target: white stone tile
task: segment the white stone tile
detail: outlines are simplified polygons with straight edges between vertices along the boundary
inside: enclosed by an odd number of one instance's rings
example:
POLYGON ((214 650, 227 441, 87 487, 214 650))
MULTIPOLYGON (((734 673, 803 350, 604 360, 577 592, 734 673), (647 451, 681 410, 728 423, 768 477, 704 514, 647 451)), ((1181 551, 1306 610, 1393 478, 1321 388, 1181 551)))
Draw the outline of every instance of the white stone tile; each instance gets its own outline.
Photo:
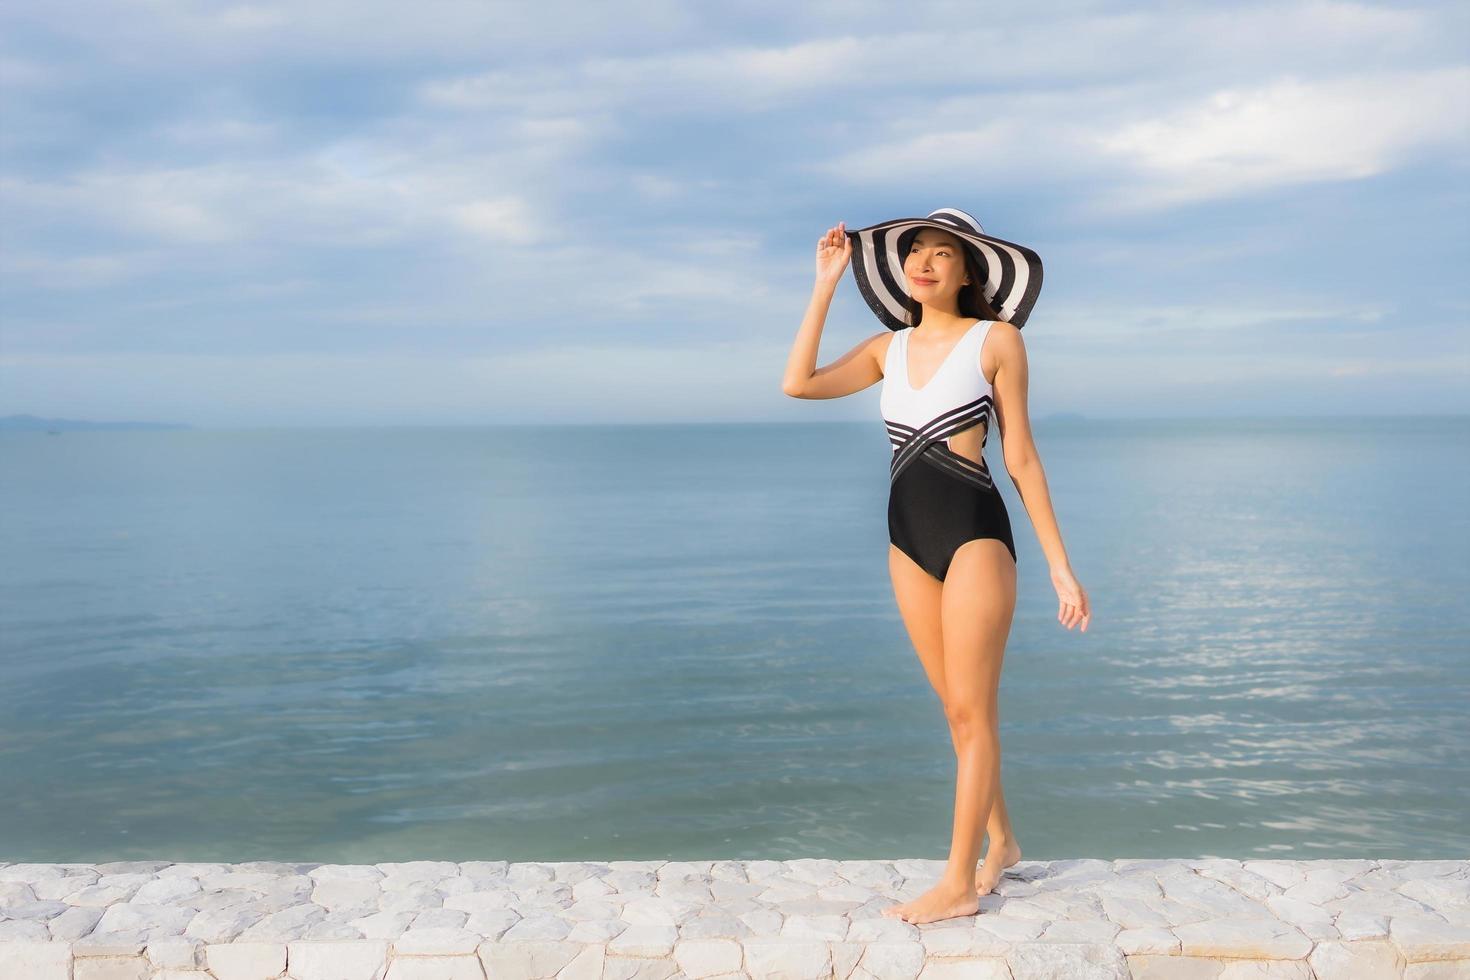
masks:
POLYGON ((1438 909, 1451 921, 1470 922, 1470 878, 1436 877, 1419 877, 1408 880, 1397 889, 1398 894, 1438 909))
POLYGON ((1414 916, 1393 916, 1390 921, 1389 938, 1399 949, 1406 961, 1413 962, 1429 960, 1470 959, 1470 926, 1414 916))
POLYGON ((499 941, 558 940, 565 939, 572 926, 565 920, 553 915, 541 915, 522 918, 514 924, 502 934, 499 941))
POLYGON ((1121 929, 1117 924, 1105 921, 1089 920, 1080 921, 1069 919, 1050 922, 1037 941, 1042 942, 1067 943, 1112 943, 1121 929))
POLYGON ((681 939, 675 943, 672 955, 680 970, 692 980, 699 980, 725 973, 731 973, 741 970, 744 954, 742 946, 738 941, 715 939, 681 939))
POLYGON ((175 937, 166 939, 150 940, 145 951, 150 963, 157 968, 182 969, 196 969, 204 966, 203 957, 204 943, 184 937, 175 937))
POLYGON ((902 980, 919 977, 926 960, 924 946, 916 940, 880 940, 867 943, 853 975, 877 978, 881 980, 902 980))
POLYGON ((785 914, 780 936, 791 938, 815 939, 841 941, 846 938, 849 925, 847 917, 842 914, 815 915, 811 914, 785 914))
POLYGON ((284 943, 256 943, 243 942, 224 944, 207 944, 204 950, 204 963, 218 980, 265 980, 279 976, 285 971, 287 963, 287 950, 284 943))
MULTIPOLYGON (((793 980, 817 980, 831 976, 831 957, 827 942, 822 941, 773 937, 755 937, 744 942, 746 970, 752 978, 789 978, 793 980)), ((920 961, 922 961, 922 948, 914 944, 920 961)))
POLYGON ((299 937, 304 940, 335 940, 344 941, 367 939, 361 931, 345 923, 328 921, 323 920, 312 923, 306 926, 299 937))
POLYGON ((90 874, 70 874, 30 881, 31 890, 37 900, 50 901, 64 901, 67 896, 74 894, 90 885, 95 884, 99 876, 94 873, 90 874))
MULTIPOLYGON (((53 937, 45 920, 28 920, 0 920, 0 944, 14 943, 47 942, 53 937)), ((66 938, 63 934, 53 938, 60 939, 66 938)), ((96 910, 100 916, 101 910, 96 910)))
POLYGON ((1308 964, 1318 977, 1346 980, 1375 980, 1386 977, 1400 977, 1403 972, 1403 961, 1396 947, 1391 942, 1374 940, 1353 942, 1329 941, 1319 942, 1307 959, 1308 964))
POLYGON ((465 911, 453 909, 437 908, 419 912, 414 919, 412 929, 416 931, 424 929, 440 929, 461 930, 465 925, 468 915, 465 911))
POLYGON ((1335 916, 1335 924, 1344 941, 1387 939, 1390 917, 1367 912, 1346 911, 1335 916))
POLYGON ((310 892, 310 902, 331 911, 342 908, 359 909, 365 914, 378 910, 378 903, 382 893, 376 880, 341 877, 321 879, 310 892))
POLYGON ((407 930, 415 918, 415 914, 410 912, 377 912, 359 918, 348 920, 347 924, 357 929, 366 939, 394 940, 407 930))
POLYGON ((523 918, 520 914, 510 909, 491 910, 470 913, 464 927, 492 939, 499 939, 509 929, 523 918))
POLYGON ((220 872, 227 870, 228 865, 221 863, 173 863, 155 872, 154 879, 166 879, 172 877, 188 877, 197 879, 202 875, 220 872))
POLYGON ((392 959, 385 980, 485 980, 485 972, 480 960, 474 956, 454 956, 450 957, 430 956, 413 956, 392 959))
POLYGON ((163 905, 154 905, 123 902, 108 907, 95 927, 97 931, 124 931, 137 930, 144 931, 156 928, 163 928, 181 934, 196 914, 192 908, 163 905))
POLYGON ((287 966, 291 980, 376 980, 384 974, 387 965, 388 943, 379 941, 360 940, 352 942, 296 941, 287 944, 287 966))
POLYGON ((512 907, 518 900, 514 892, 507 889, 482 889, 471 891, 453 893, 443 898, 442 907, 471 913, 493 910, 502 910, 512 907))
POLYGON ((378 867, 370 865, 356 865, 328 864, 319 866, 309 871, 309 876, 319 883, 335 880, 344 880, 366 882, 380 882, 384 876, 384 872, 378 867))
POLYGON ((556 977, 560 980, 572 980, 566 972, 576 960, 584 970, 595 963, 596 973, 584 974, 588 980, 603 977, 603 964, 601 947, 584 947, 579 943, 552 941, 514 941, 482 945, 478 953, 488 977, 544 978, 556 977), (587 950, 597 950, 593 956, 587 957, 587 950))
POLYGON ((416 924, 393 943, 394 954, 415 955, 435 955, 448 956, 474 953, 484 939, 480 934, 459 928, 420 927, 416 924))
POLYGON ((1005 957, 1014 977, 1064 977, 1091 980, 1130 980, 1131 976, 1127 959, 1117 947, 1111 944, 1026 942, 1015 945, 1005 957))
POLYGON ((1180 950, 1180 941, 1169 929, 1160 927, 1146 927, 1121 930, 1113 941, 1125 955, 1144 954, 1177 954, 1180 950))
POLYGON ((929 959, 917 980, 1013 980, 1013 975, 1004 958, 992 956, 954 959, 929 959))
POLYGON ((411 881, 434 881, 443 878, 459 875, 461 871, 460 866, 453 862, 431 861, 413 861, 415 862, 380 863, 375 866, 382 872, 386 879, 396 877, 411 881))
POLYGON ((935 924, 938 928, 926 928, 919 930, 919 940, 929 958, 978 957, 1003 957, 1012 945, 1011 941, 1002 939, 987 930, 978 929, 968 922, 948 927, 941 922, 935 924))
POLYGON ((80 938, 72 943, 73 956, 77 958, 93 956, 121 956, 142 954, 149 940, 144 932, 136 930, 123 932, 94 932, 80 938))
POLYGON ((503 878, 510 863, 506 861, 471 861, 467 862, 460 862, 458 866, 460 875, 464 877, 493 879, 494 878, 503 878))
POLYGON ((199 883, 195 878, 184 876, 157 878, 143 884, 132 897, 131 901, 135 903, 166 905, 189 905, 189 898, 203 893, 199 883))
MULTIPOLYGON (((27 980, 71 980, 72 953, 69 942, 56 942, 0 941, 0 977, 23 977, 27 980)), ((34 868, 28 865, 13 865, 12 868, 34 868)))
POLYGON ((263 917, 260 913, 244 907, 234 907, 217 910, 201 911, 194 916, 185 930, 185 935, 208 943, 219 943, 228 942, 238 937, 246 930, 258 923, 263 917))
POLYGON ((1172 930, 1181 942, 1181 953, 1192 956, 1267 959, 1303 959, 1312 948, 1313 942, 1299 930, 1274 918, 1262 917, 1237 917, 1216 919, 1176 926, 1172 930))
POLYGON ((678 938, 677 929, 672 925, 648 924, 631 924, 617 936, 609 940, 606 944, 607 951, 612 955, 650 958, 664 956, 669 954, 678 938))
POLYGON ((62 866, 54 864, 12 864, 0 869, 0 881, 13 881, 36 882, 42 880, 66 877, 68 873, 62 866))
MULTIPOLYGON (((590 920, 578 922, 565 937, 565 942, 602 945, 628 928, 628 923, 619 920, 590 920)), ((494 935, 480 928, 482 934, 489 936, 494 935)))
POLYGON ((74 980, 149 980, 155 971, 144 955, 130 955, 128 956, 108 956, 74 960, 72 969, 74 980))

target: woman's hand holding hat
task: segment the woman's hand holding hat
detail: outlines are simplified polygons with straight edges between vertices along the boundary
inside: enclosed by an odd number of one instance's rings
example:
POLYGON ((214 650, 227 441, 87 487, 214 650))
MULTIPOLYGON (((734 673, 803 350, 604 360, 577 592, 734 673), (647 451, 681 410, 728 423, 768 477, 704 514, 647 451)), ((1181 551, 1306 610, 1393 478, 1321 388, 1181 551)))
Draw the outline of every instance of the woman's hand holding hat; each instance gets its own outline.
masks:
POLYGON ((844 221, 829 230, 818 241, 816 256, 816 280, 819 285, 835 285, 841 278, 848 264, 852 250, 850 240, 846 232, 844 221))

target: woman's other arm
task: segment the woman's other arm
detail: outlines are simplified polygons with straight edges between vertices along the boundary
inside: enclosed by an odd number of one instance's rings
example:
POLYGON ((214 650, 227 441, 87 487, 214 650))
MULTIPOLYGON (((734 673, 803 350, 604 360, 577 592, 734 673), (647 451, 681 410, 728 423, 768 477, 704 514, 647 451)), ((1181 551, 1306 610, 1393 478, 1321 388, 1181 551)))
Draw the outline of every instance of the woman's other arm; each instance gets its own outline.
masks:
POLYGON ((1079 621, 1085 633, 1091 615, 1090 600, 1072 571, 1052 504, 1043 466, 1030 429, 1028 406, 1029 371, 1025 347, 1020 330, 1006 322, 996 322, 990 329, 994 336, 995 380, 993 385, 996 414, 1002 440, 1004 465, 1023 502, 1049 566, 1052 581, 1059 598, 1058 619, 1069 629, 1079 621))

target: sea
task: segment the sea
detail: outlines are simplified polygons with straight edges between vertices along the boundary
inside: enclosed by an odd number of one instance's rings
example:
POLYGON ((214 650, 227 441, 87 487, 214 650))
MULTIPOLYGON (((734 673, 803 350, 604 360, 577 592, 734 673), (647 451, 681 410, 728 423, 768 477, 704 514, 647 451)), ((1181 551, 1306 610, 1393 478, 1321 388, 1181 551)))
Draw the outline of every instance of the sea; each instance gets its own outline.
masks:
MULTIPOLYGON (((530 860, 535 861, 946 858, 954 804, 955 757, 943 714, 905 632, 888 576, 886 510, 890 442, 876 422, 4 432, 0 449, 0 862, 530 860)), ((1088 630, 1064 628, 1046 560, 994 438, 986 453, 1016 530, 1019 593, 1000 684, 1001 784, 1023 858, 1462 858, 1470 853, 1470 417, 1385 417, 1035 421, 1033 430, 1069 558, 1093 605, 1088 630)))

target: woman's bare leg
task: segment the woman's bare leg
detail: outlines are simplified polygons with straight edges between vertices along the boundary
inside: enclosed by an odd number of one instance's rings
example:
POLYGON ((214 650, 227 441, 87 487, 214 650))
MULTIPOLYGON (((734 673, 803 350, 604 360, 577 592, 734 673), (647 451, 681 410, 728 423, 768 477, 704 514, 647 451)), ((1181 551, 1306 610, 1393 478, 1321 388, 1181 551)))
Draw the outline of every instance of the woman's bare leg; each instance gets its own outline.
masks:
MULTIPOLYGON (((943 585, 901 551, 889 544, 889 570, 900 614, 927 678, 943 707, 945 696, 944 653, 941 609, 943 585)), ((1006 868, 1013 866, 1021 856, 1004 798, 1001 773, 995 773, 994 802, 987 828, 988 842, 984 864, 975 871, 975 883, 978 895, 990 893, 1006 868)), ((950 726, 952 743, 958 758, 958 744, 954 727, 950 726)))
POLYGON ((942 583, 931 575, 895 546, 889 544, 889 568, 899 612, 928 680, 942 704, 945 690, 944 651, 942 632, 942 583))
MULTIPOLYGON (((939 883, 919 898, 884 910, 884 914, 897 916, 914 923, 973 914, 979 909, 975 867, 980 857, 981 837, 991 817, 999 781, 1000 751, 998 720, 998 683, 1015 603, 1015 566, 1005 545, 996 539, 977 539, 958 548, 941 588, 940 607, 944 706, 957 757, 955 812, 949 861, 939 883)), ((905 583, 895 578, 895 589, 901 593, 905 583)))
POLYGON ((1006 869, 1014 865, 1020 860, 1022 852, 1016 840, 1005 805, 1001 781, 1001 774, 998 770, 995 775, 994 800, 987 828, 988 842, 982 867, 975 872, 975 885, 978 896, 991 893, 1006 869))

